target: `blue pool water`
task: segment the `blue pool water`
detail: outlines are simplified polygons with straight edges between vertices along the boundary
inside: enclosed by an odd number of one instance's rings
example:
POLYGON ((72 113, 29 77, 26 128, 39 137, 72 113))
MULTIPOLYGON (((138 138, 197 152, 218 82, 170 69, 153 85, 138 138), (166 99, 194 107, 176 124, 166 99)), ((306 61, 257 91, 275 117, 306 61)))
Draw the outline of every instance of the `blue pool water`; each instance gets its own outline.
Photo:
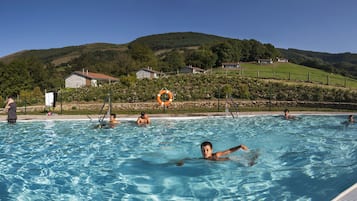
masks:
POLYGON ((347 116, 300 116, 298 120, 288 121, 276 116, 261 116, 259 117, 241 117, 237 118, 219 117, 184 119, 154 119, 149 127, 138 127, 130 121, 125 121, 113 129, 93 129, 93 124, 89 121, 48 121, 18 122, 15 126, 0 122, 0 200, 329 200, 357 181, 357 124, 346 125, 341 124, 347 116), (217 162, 200 159, 200 143, 207 140, 212 141, 215 151, 222 150, 244 143, 251 149, 247 152, 239 151, 230 155, 231 161, 217 162), (255 154, 260 154, 254 166, 248 166, 255 154), (180 159, 185 159, 182 166, 175 165, 180 159))

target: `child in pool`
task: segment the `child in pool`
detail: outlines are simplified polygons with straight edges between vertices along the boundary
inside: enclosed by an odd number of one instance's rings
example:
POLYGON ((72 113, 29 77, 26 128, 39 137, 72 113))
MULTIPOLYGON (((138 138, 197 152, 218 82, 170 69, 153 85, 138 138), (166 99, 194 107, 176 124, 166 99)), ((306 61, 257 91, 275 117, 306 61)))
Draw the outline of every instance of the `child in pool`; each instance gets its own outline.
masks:
POLYGON ((201 144, 201 152, 204 159, 209 160, 229 160, 229 158, 221 158, 221 156, 227 155, 236 151, 240 149, 245 150, 245 152, 249 148, 244 145, 240 145, 229 149, 224 151, 220 151, 213 153, 213 147, 211 143, 207 141, 201 144))

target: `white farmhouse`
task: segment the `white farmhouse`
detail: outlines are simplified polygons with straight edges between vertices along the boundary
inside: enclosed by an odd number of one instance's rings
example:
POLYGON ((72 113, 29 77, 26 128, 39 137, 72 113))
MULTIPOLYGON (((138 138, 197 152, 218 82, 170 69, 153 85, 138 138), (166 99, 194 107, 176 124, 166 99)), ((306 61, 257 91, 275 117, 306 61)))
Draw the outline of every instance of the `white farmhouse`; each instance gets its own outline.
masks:
POLYGON ((240 63, 238 62, 224 62, 226 63, 222 63, 222 68, 232 68, 233 69, 240 68, 240 63))
POLYGON ((258 59, 257 63, 262 65, 267 64, 273 64, 273 60, 271 58, 269 59, 258 59))
POLYGON ((85 73, 85 71, 76 71, 74 72, 70 75, 65 78, 65 88, 77 88, 87 86, 92 86, 96 87, 97 86, 101 83, 106 83, 118 81, 118 79, 114 77, 107 75, 99 73, 96 73, 88 72, 88 69, 85 73))
POLYGON ((150 79, 154 78, 158 78, 164 75, 163 73, 153 70, 151 69, 153 68, 148 67, 146 68, 140 69, 140 70, 136 72, 136 75, 137 79, 141 79, 146 78, 150 79))
POLYGON ((187 73, 196 74, 201 73, 205 73, 207 72, 203 69, 197 67, 193 67, 190 65, 191 66, 187 66, 180 69, 180 73, 187 73))
POLYGON ((287 63, 288 61, 288 59, 286 58, 281 58, 277 57, 277 62, 282 63, 287 63))

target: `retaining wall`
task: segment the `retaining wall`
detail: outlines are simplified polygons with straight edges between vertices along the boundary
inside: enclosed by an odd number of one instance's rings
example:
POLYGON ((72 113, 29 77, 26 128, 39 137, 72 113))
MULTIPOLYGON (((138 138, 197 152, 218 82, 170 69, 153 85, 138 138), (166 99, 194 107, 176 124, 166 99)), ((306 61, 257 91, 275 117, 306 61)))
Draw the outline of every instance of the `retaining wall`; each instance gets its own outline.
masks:
MULTIPOLYGON (((220 109, 222 111, 226 107, 231 108, 235 107, 235 104, 239 108, 255 108, 255 109, 271 107, 280 108, 298 107, 317 108, 347 109, 352 110, 357 110, 357 103, 349 103, 327 102, 320 102, 298 101, 269 101, 265 100, 251 101, 240 101, 234 100, 234 102, 219 101, 196 101, 174 102, 169 106, 169 110, 175 110, 179 111, 182 110, 186 111, 191 109, 193 110, 199 108, 210 110, 216 110, 220 109)), ((112 103, 113 111, 159 111, 163 110, 162 106, 160 106, 155 102, 142 102, 138 103, 112 103)), ((104 103, 67 103, 62 105, 62 111, 74 111, 78 110, 93 111, 100 111, 104 103)), ((45 108, 45 106, 26 106, 26 112, 40 112, 51 109, 49 108, 45 108)), ((57 112, 61 110, 60 104, 57 104, 53 111, 57 112)), ((25 112, 25 107, 17 107, 18 112, 25 112)))

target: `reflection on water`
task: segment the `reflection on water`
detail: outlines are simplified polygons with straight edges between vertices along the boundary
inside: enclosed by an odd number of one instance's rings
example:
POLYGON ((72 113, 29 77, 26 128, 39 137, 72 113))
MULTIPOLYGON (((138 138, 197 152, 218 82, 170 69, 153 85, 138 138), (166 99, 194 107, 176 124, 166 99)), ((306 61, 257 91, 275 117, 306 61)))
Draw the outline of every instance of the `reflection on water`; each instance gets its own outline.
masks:
POLYGON ((138 127, 134 122, 124 121, 113 129, 94 129, 94 123, 87 121, 64 121, 20 122, 14 125, 0 123, 0 200, 116 200, 189 200, 194 199, 201 200, 212 199, 223 200, 227 199, 236 200, 329 200, 355 182, 357 170, 357 135, 357 124, 346 126, 340 123, 345 120, 345 116, 300 116, 297 120, 287 121, 275 116, 256 117, 184 119, 185 120, 155 120, 150 126, 138 127), (201 159, 200 144, 204 141, 212 141, 214 151, 220 151, 243 143, 251 149, 247 152, 238 151, 230 155, 230 161, 209 161, 201 159))

